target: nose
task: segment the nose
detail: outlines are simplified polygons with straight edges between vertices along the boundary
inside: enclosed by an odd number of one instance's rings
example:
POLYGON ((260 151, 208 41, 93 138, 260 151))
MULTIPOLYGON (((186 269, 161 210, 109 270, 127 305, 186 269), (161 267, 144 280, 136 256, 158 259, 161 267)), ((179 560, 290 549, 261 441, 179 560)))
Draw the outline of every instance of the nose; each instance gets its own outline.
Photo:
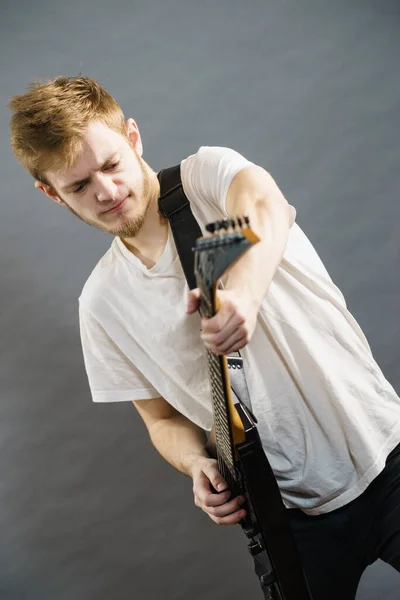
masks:
POLYGON ((112 178, 106 175, 102 174, 98 176, 98 177, 95 183, 95 192, 97 199, 101 202, 113 201, 116 195, 117 191, 117 185, 113 182, 112 178))

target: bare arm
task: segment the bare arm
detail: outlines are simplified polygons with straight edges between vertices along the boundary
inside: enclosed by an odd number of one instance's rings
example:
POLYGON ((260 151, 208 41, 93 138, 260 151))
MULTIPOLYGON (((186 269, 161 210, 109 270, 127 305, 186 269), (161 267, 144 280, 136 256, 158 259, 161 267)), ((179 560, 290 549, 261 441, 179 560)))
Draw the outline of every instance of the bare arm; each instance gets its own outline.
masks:
POLYGON ((138 400, 133 403, 146 425, 152 442, 159 453, 174 467, 192 478, 195 504, 207 513, 213 521, 221 525, 235 524, 244 516, 245 512, 239 508, 245 499, 241 496, 230 499, 231 494, 227 489, 227 485, 218 470, 216 460, 210 457, 205 448, 206 441, 206 435, 203 430, 178 412, 163 397, 149 400, 138 400), (216 495, 215 490, 226 490, 216 495))
MULTIPOLYGON (((207 347, 216 353, 225 354, 239 349, 248 344, 253 334, 260 306, 280 262, 286 246, 290 229, 294 222, 296 211, 289 205, 270 174, 260 167, 252 166, 240 171, 233 179, 228 191, 227 200, 227 211, 231 216, 249 214, 251 227, 261 240, 229 270, 223 291, 219 291, 220 309, 215 316, 202 322, 202 338, 207 347)), ((199 298, 199 290, 192 290, 189 294, 187 312, 192 313, 197 310, 199 298)))
POLYGON ((229 188, 226 202, 227 212, 232 215, 248 214, 253 231, 257 234, 260 240, 229 272, 225 285, 225 289, 234 291, 240 294, 245 287, 258 312, 258 310, 281 259, 287 243, 290 228, 294 223, 296 212, 293 206, 289 204, 270 174, 262 168, 257 166, 251 166, 240 171, 234 178, 229 188))
POLYGON ((177 469, 188 476, 192 476, 192 467, 195 460, 202 457, 210 458, 205 448, 207 440, 204 431, 181 414, 168 403, 165 399, 161 397, 149 400, 138 400, 133 402, 148 430, 152 443, 164 459, 177 469))

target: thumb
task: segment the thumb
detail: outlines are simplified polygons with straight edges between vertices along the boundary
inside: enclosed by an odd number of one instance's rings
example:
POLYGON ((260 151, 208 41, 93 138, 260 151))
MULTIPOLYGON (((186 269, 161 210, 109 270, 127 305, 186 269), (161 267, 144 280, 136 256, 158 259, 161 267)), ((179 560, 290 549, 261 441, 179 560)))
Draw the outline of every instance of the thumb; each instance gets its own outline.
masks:
POLYGON ((228 486, 226 482, 215 466, 210 466, 203 469, 203 472, 209 480, 212 486, 217 492, 221 492, 228 489, 228 486))
POLYGON ((200 296, 200 292, 199 288, 195 288, 195 289, 189 291, 187 298, 187 304, 186 311, 189 315, 197 311, 199 306, 200 296))

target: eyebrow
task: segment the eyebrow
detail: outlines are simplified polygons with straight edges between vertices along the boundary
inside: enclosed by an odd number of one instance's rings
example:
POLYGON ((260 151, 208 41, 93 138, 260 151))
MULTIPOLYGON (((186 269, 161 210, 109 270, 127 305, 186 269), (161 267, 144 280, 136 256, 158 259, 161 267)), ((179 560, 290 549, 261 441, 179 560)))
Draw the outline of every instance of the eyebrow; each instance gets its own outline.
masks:
MULTIPOLYGON (((65 192, 72 191, 74 188, 86 183, 89 183, 92 178, 89 174, 89 176, 79 180, 76 180, 63 186, 62 191, 65 192)), ((115 152, 109 156, 103 163, 100 168, 95 170, 100 170, 116 159, 118 152, 115 152)))

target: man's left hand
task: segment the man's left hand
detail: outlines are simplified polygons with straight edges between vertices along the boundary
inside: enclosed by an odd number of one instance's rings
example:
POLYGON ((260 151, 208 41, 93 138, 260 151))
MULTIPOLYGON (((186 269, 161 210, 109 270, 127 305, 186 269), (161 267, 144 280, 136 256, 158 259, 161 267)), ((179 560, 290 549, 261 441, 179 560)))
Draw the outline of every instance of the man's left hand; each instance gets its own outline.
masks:
MULTIPOLYGON (((228 354, 244 347, 250 342, 255 328, 259 307, 247 292, 238 292, 231 290, 218 290, 217 295, 219 305, 219 309, 215 316, 208 318, 202 317, 202 331, 201 336, 207 348, 217 354, 228 354)), ((200 291, 197 289, 190 291, 188 297, 187 311, 189 314, 193 313, 198 309, 200 296, 200 291)))

